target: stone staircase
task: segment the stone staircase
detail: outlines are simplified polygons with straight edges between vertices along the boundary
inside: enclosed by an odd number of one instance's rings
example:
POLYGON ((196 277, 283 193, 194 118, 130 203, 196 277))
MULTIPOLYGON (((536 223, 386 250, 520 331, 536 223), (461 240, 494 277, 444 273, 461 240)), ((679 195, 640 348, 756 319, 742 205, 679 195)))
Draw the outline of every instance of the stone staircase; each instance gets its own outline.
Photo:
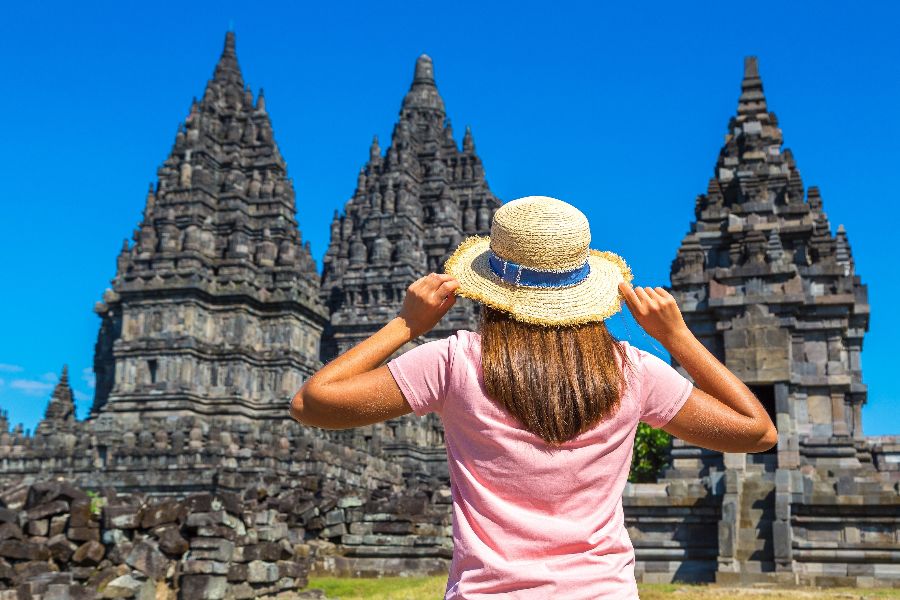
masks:
POLYGON ((748 465, 744 481, 740 500, 739 525, 737 536, 736 558, 739 562, 741 573, 758 573, 773 572, 775 568, 773 549, 772 526, 775 516, 775 486, 774 473, 765 471, 762 465, 748 465))
POLYGON ((735 510, 731 513, 734 517, 732 558, 724 564, 720 560, 720 568, 716 575, 716 583, 731 585, 745 585, 778 583, 791 584, 791 574, 776 572, 774 552, 773 525, 775 518, 775 502, 776 490, 775 475, 776 457, 771 454, 747 454, 746 466, 733 476, 740 480, 733 485, 728 496, 736 500, 735 510))

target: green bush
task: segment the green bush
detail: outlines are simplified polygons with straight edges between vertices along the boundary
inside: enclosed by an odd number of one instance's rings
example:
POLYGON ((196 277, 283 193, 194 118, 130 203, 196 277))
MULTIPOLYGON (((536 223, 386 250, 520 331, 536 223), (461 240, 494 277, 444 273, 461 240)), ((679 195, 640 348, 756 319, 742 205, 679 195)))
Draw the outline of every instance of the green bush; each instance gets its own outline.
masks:
POLYGON ((628 480, 633 483, 655 483, 663 468, 667 466, 667 452, 671 442, 671 436, 663 430, 655 429, 640 421, 635 437, 631 468, 628 480))

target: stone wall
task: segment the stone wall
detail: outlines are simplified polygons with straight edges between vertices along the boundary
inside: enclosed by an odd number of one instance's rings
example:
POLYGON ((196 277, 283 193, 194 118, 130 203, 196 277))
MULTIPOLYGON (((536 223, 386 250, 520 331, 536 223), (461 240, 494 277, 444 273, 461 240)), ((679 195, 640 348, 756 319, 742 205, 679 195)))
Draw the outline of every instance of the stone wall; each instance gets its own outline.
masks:
POLYGON ((15 485, 0 492, 0 590, 2 600, 89 598, 192 599, 211 598, 268 598, 283 592, 295 592, 294 598, 325 598, 319 591, 299 593, 306 585, 312 548, 305 542, 305 525, 317 516, 313 502, 294 491, 268 497, 264 489, 247 489, 244 494, 224 492, 192 494, 180 500, 151 498, 138 494, 120 494, 109 488, 94 496, 64 480, 38 482, 29 486, 15 485))

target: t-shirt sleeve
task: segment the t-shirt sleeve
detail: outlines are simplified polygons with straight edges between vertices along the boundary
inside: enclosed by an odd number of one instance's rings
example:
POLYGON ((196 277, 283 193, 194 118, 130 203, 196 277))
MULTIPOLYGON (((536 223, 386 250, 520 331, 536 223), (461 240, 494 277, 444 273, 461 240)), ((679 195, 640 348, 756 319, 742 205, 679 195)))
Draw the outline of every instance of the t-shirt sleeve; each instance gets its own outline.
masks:
POLYGON ((455 334, 447 338, 426 342, 389 361, 387 365, 405 398, 417 416, 423 416, 430 412, 441 413, 449 384, 453 358, 458 338, 455 334))
POLYGON ((664 426, 676 415, 686 402, 693 389, 693 383, 669 364, 660 358, 648 352, 638 349, 641 359, 640 364, 641 386, 641 420, 654 428, 660 428, 664 426))

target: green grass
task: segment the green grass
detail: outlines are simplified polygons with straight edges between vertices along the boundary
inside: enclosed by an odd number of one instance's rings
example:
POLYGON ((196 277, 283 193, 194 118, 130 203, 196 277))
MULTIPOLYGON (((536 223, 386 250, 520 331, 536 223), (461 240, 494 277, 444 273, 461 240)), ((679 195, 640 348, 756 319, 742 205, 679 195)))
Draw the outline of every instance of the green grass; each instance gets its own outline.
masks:
MULTIPOLYGON (((671 598, 673 593, 678 600, 869 600, 900 599, 900 589, 872 588, 839 588, 828 589, 812 588, 780 589, 760 588, 731 588, 712 585, 674 584, 639 584, 641 600, 661 600, 671 598)), ((329 600, 426 600, 443 598, 447 577, 442 575, 431 577, 338 578, 334 577, 310 577, 308 588, 324 590, 329 600)))
POLYGON ((420 600, 434 598, 439 599, 443 597, 447 580, 446 575, 431 577, 405 577, 359 578, 311 577, 307 587, 322 589, 330 600, 420 600))

